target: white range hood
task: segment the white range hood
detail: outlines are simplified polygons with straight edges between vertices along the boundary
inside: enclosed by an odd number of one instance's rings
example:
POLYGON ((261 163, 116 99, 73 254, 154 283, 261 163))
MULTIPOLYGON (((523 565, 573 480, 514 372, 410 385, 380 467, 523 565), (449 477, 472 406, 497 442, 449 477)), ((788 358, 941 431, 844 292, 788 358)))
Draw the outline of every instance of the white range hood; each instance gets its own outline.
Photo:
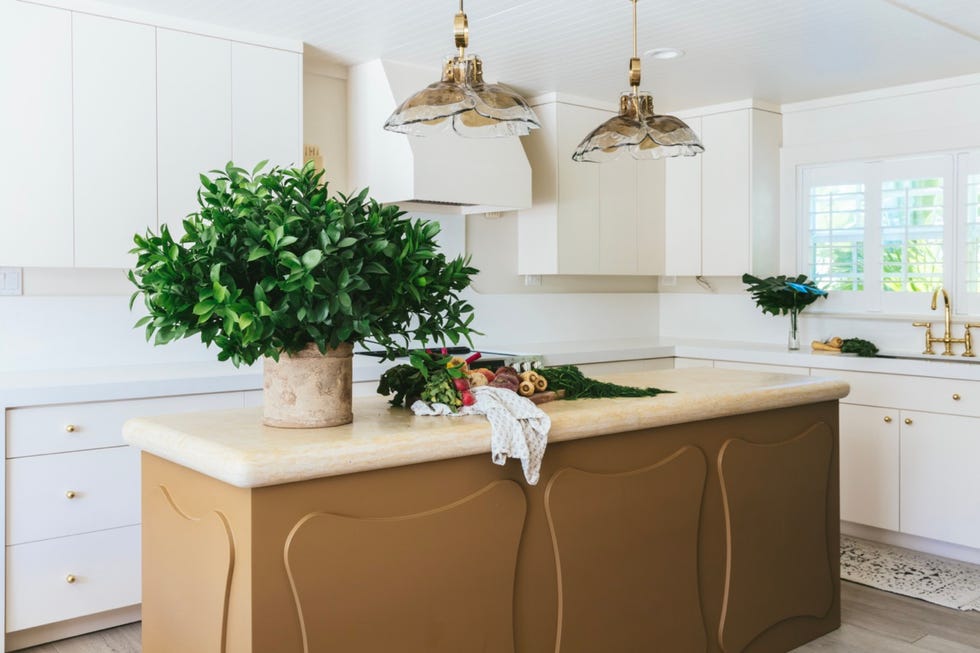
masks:
POLYGON ((439 70, 382 60, 374 60, 351 67, 348 79, 348 173, 352 188, 370 187, 370 196, 383 203, 396 203, 407 208, 422 208, 434 211, 468 214, 521 209, 531 207, 531 167, 518 137, 494 138, 468 138, 451 135, 417 137, 384 131, 383 126, 390 113, 406 98, 439 78, 439 70))

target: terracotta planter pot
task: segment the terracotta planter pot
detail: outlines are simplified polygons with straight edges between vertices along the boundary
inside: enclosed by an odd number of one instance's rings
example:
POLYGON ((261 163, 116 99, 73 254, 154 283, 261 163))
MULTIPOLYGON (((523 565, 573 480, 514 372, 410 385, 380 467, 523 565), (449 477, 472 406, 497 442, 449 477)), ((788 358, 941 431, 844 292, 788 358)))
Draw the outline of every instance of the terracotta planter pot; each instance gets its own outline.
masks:
POLYGON ((352 345, 345 343, 323 355, 313 343, 292 355, 282 354, 278 362, 268 356, 264 360, 264 410, 263 423, 269 426, 288 428, 312 428, 336 426, 352 422, 352 345))

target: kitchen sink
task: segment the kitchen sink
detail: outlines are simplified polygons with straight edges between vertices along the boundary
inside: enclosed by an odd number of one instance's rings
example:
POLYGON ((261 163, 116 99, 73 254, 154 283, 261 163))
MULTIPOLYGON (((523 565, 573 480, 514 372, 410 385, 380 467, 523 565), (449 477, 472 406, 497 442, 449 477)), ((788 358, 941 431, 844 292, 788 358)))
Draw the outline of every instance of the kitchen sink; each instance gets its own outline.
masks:
POLYGON ((907 353, 896 353, 894 354, 884 353, 875 354, 875 358, 906 360, 913 360, 960 363, 971 364, 980 362, 980 358, 974 357, 964 357, 958 354, 951 356, 943 356, 939 354, 931 355, 907 353))

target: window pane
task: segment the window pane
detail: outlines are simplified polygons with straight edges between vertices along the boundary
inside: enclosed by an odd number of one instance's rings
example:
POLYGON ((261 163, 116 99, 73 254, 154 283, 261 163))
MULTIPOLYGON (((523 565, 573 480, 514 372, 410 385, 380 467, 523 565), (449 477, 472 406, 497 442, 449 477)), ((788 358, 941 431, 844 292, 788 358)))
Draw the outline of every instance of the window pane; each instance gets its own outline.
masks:
POLYGON ((980 293, 980 174, 970 174, 967 179, 967 187, 966 198, 967 202, 965 219, 966 224, 964 253, 965 257, 964 266, 967 292, 980 293))
POLYGON ((882 289, 886 292, 930 292, 942 285, 943 277, 944 198, 943 178, 927 178, 889 180, 882 183, 882 289))
POLYGON ((810 275, 814 282, 822 288, 833 291, 845 290, 850 291, 863 290, 864 256, 865 197, 863 184, 845 184, 841 185, 811 187, 809 196, 810 228, 810 275))

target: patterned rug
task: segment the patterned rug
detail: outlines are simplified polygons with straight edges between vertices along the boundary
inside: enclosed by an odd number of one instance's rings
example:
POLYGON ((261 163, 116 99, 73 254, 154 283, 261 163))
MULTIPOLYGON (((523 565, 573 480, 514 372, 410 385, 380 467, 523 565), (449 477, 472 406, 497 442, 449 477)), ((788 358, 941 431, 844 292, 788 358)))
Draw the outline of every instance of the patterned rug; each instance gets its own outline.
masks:
POLYGON ((901 548, 842 535, 841 540, 841 579, 961 610, 980 610, 980 566, 933 556, 901 548))

